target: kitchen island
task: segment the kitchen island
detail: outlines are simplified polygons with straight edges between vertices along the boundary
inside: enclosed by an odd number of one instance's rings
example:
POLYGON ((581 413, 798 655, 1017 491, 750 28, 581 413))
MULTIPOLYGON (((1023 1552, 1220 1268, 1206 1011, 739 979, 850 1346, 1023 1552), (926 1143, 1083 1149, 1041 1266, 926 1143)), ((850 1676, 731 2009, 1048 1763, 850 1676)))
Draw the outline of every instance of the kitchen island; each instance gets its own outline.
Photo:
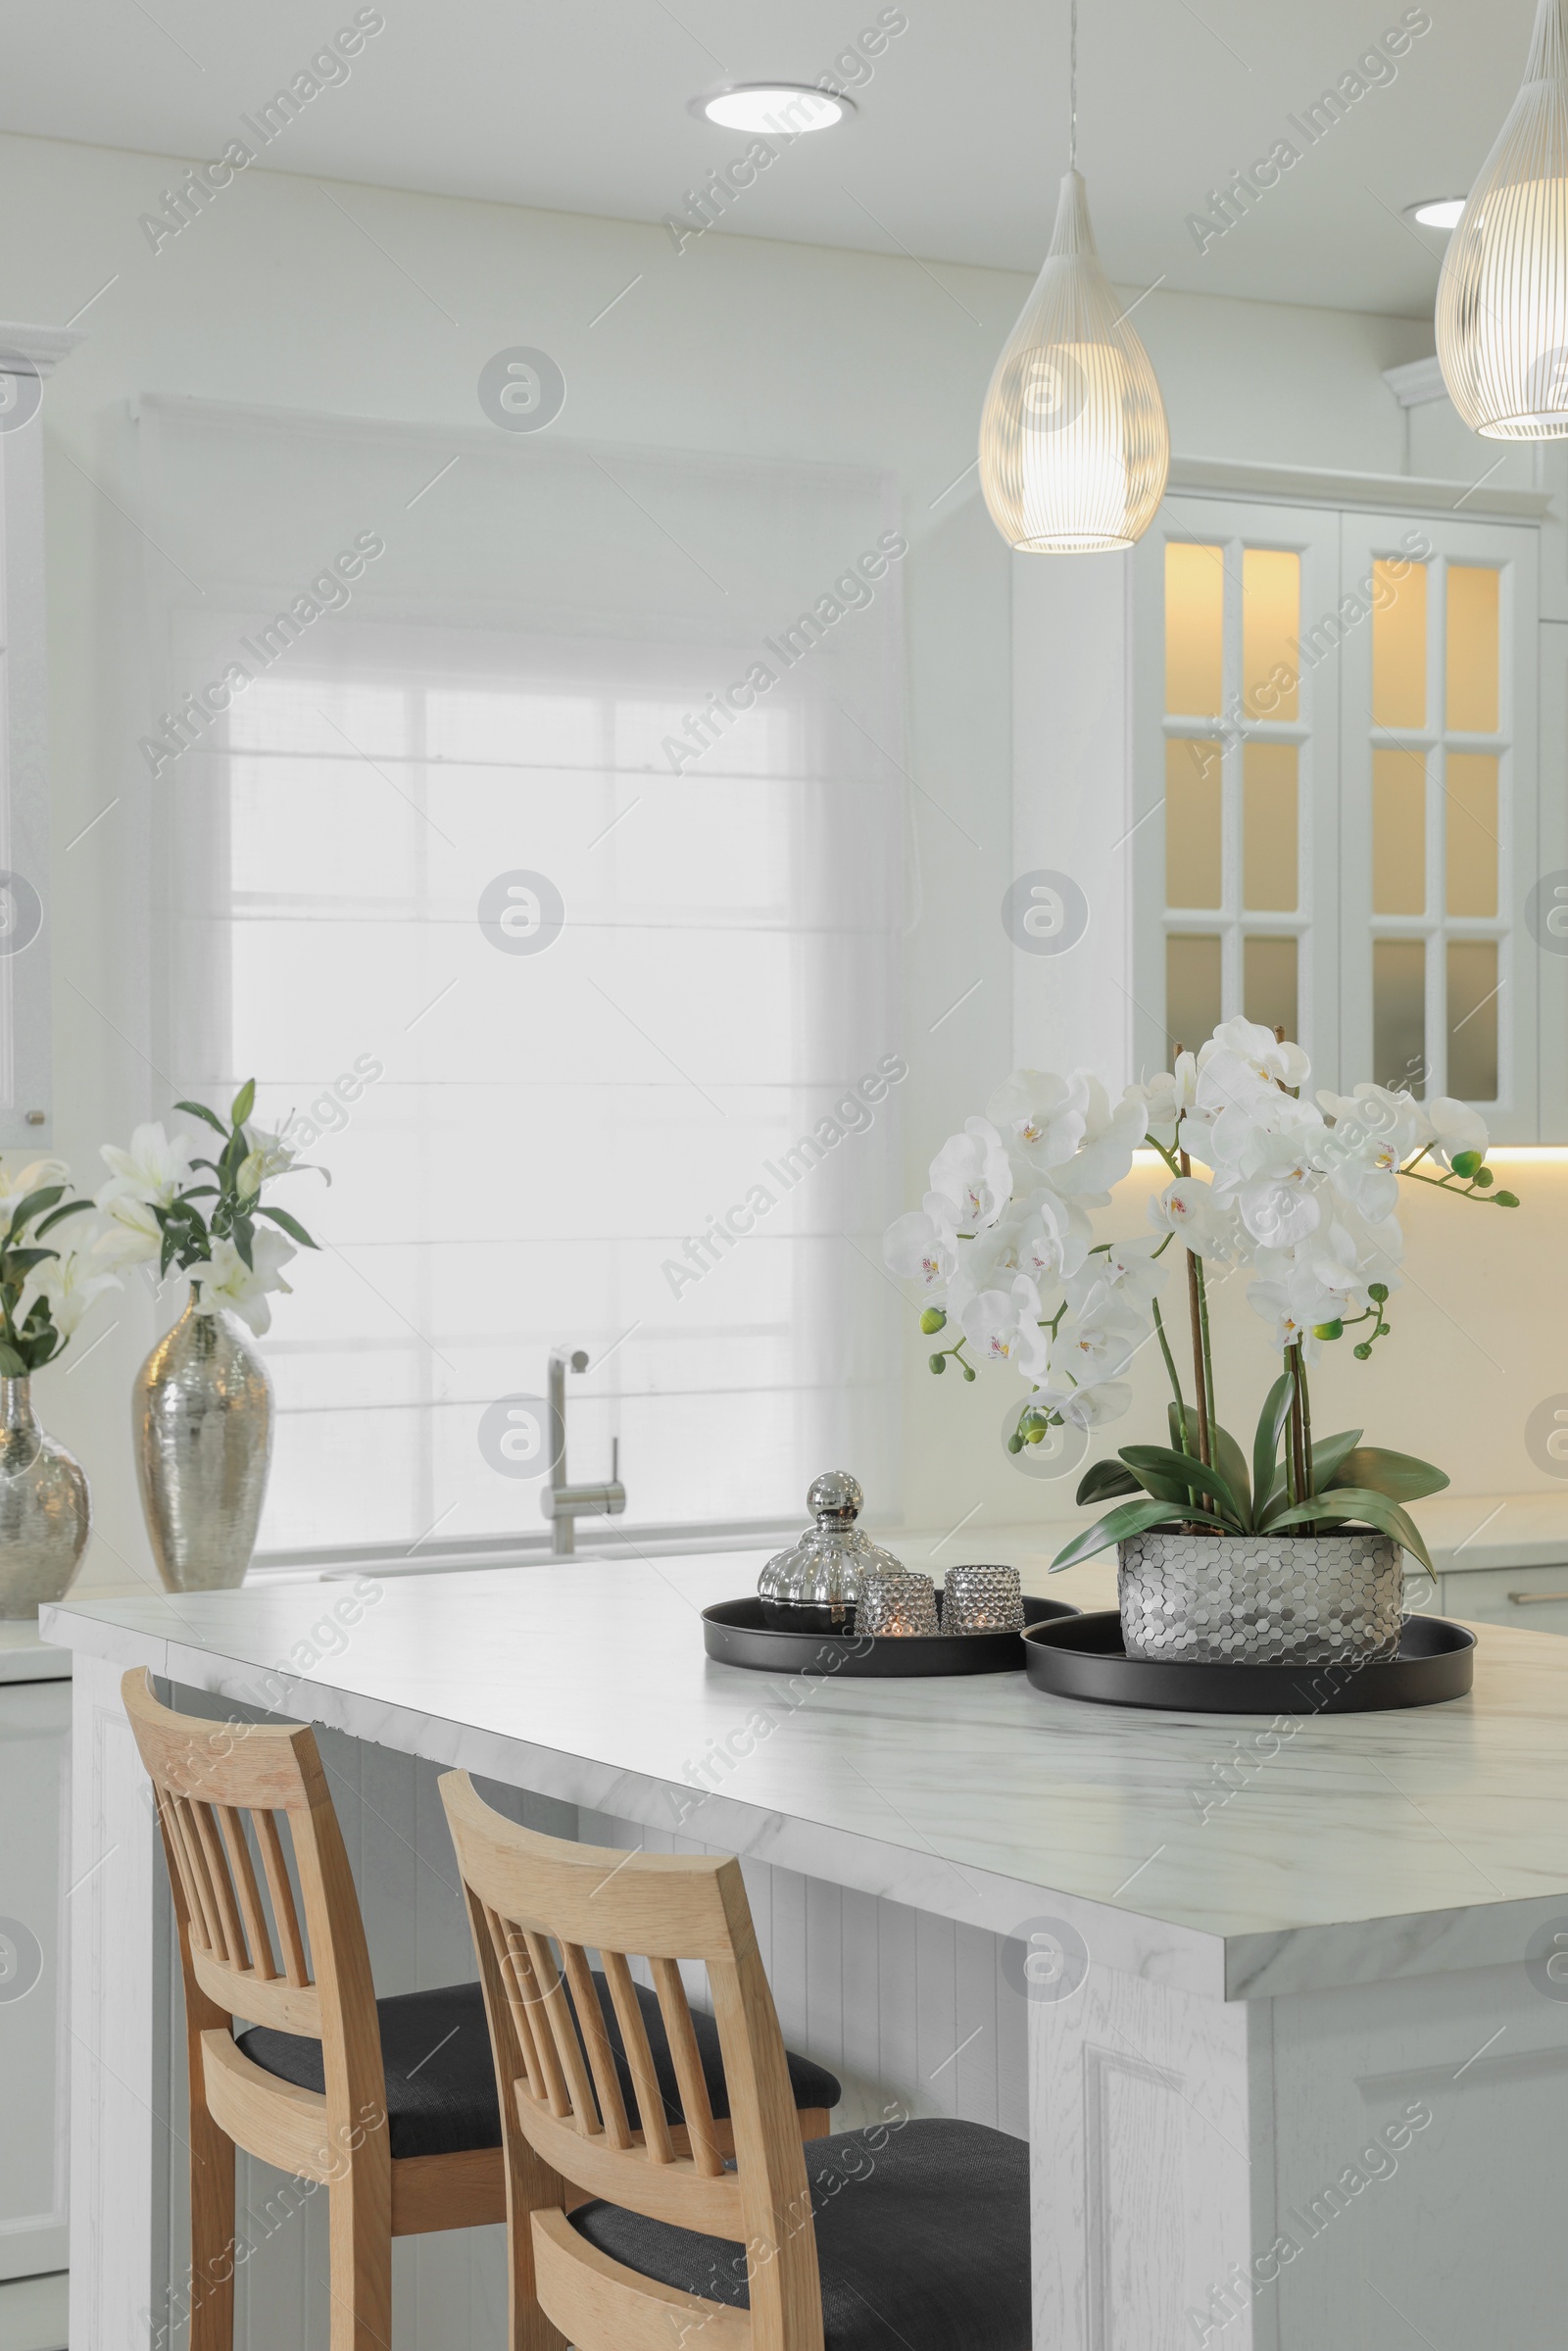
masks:
MULTIPOLYGON (((72 2341, 101 2351, 175 2341, 183 2278, 181 2105, 169 1917, 151 1808, 118 1694, 122 1670, 143 1664, 187 1707, 309 1720, 321 1729, 382 1993, 473 1974, 434 1774, 465 1766, 533 1825, 610 1845, 742 1854, 785 2036, 845 2078, 844 2126, 899 2111, 961 2113, 1031 2138, 1036 2342, 1041 2351, 1331 2351, 1499 2341, 1515 2351, 1557 2351, 1568 2295, 1568 2234, 1554 2222, 1568 2029, 1568 1641, 1509 1626, 1483 1627, 1472 1696, 1420 1712, 1261 1720, 1108 1710, 1042 1696, 1018 1675, 931 1682, 791 1681, 712 1665, 702 1651, 700 1606, 754 1587, 758 1553, 256 1585, 236 1592, 60 1604, 41 1629, 74 1652, 72 2341)), ((306 2204, 272 2224, 277 2176, 242 2172, 240 2340, 256 2351, 315 2343, 323 2220, 306 2204)), ((502 2341, 496 2230, 400 2245, 398 2342, 459 2351, 502 2341)))

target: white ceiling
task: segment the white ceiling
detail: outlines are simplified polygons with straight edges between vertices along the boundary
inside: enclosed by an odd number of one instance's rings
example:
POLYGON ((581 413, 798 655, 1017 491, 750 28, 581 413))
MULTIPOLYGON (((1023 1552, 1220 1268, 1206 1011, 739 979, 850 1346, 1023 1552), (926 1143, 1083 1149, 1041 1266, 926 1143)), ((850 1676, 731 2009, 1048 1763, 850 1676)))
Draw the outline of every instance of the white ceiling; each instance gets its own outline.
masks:
MULTIPOLYGON (((1430 314, 1444 239, 1397 217, 1417 197, 1465 190, 1518 87, 1532 0, 1430 7, 1431 29, 1413 42, 1393 81, 1371 89, 1240 223, 1200 254, 1185 222, 1222 176, 1289 135, 1285 122, 1351 69, 1374 31, 1400 22, 1402 0, 1318 0, 1310 10, 1277 0, 1081 0, 1080 151, 1102 255, 1118 282, 1418 316, 1430 314)), ((727 79, 817 76, 882 7, 876 0, 386 0, 386 27, 363 49, 346 83, 322 91, 265 154, 270 170, 655 221, 748 141, 687 115, 689 97, 727 79)), ((800 141, 731 210, 732 232, 1034 270, 1041 260, 1065 151, 1067 0, 904 0, 907 25, 876 62, 853 125, 800 141)), ((157 153, 216 156, 248 114, 302 69, 358 0, 272 0, 262 10, 198 0, 11 0, 0 20, 0 128, 157 153)))

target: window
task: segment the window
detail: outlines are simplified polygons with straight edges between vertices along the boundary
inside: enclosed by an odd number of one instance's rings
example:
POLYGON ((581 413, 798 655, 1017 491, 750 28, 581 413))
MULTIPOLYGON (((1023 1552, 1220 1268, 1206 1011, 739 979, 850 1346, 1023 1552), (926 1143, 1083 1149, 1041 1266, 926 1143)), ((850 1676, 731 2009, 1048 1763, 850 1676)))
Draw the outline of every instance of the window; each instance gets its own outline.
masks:
MULTIPOLYGON (((387 435, 356 482, 353 435, 286 420, 154 415, 164 540, 204 580, 216 563, 204 503, 220 482, 225 543, 243 548, 263 518, 231 511, 236 498, 287 507, 300 554, 277 558, 277 582, 311 574, 352 517, 411 513, 351 600, 290 643, 163 780, 170 879, 162 928, 166 1059, 178 1091, 217 1096, 254 1070, 264 1117, 299 1114, 306 1153, 334 1179, 292 1178, 282 1197, 327 1246, 295 1261, 265 1347, 278 1397, 278 1439, 260 1550, 278 1558, 361 1545, 424 1557, 543 1538, 539 1481, 514 1478, 484 1443, 484 1414, 509 1396, 543 1396, 551 1345, 585 1347, 591 1371, 567 1382, 571 1478, 606 1477, 615 1437, 629 1504, 618 1529, 795 1520, 808 1480, 829 1457, 854 1457, 869 1490, 892 1482, 891 1298, 876 1245, 898 1199, 898 856, 897 572, 780 671, 772 688, 674 773, 667 745, 886 528, 879 481, 696 462, 679 488, 690 579, 648 513, 671 513, 670 468, 609 453, 622 497, 591 457, 459 435, 458 512, 405 502, 445 461, 422 436, 387 435), (530 947, 552 889, 565 919, 542 950, 530 947), (794 594, 760 605, 764 555, 794 594), (184 532, 209 535, 205 566, 184 532)), ((172 710, 284 601, 260 583, 220 612, 173 602, 167 617, 172 710)))

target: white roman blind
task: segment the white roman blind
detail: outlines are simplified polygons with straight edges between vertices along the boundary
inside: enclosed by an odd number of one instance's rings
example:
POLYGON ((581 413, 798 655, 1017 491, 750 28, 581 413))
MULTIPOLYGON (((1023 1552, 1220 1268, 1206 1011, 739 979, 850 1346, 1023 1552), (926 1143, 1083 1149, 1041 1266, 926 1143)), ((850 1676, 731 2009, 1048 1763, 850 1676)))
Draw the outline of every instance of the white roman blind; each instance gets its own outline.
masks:
POLYGON ((841 1461, 891 1499, 897 1306, 878 1253, 900 1170, 901 548, 890 485, 878 474, 586 446, 488 429, 454 433, 148 401, 140 418, 153 599, 146 750, 160 835, 155 1053, 169 1091, 218 1099, 254 1071, 266 1124, 296 1113, 305 1153, 333 1177, 294 1176, 276 1194, 325 1245, 294 1260, 265 1347, 280 1408, 263 1557, 363 1545, 428 1556, 543 1536, 538 1481, 514 1475, 493 1441, 500 1398, 543 1395, 552 1344, 586 1347, 591 1370, 568 1382, 571 1478, 602 1479, 618 1436, 630 1529, 796 1517, 813 1473, 841 1461))

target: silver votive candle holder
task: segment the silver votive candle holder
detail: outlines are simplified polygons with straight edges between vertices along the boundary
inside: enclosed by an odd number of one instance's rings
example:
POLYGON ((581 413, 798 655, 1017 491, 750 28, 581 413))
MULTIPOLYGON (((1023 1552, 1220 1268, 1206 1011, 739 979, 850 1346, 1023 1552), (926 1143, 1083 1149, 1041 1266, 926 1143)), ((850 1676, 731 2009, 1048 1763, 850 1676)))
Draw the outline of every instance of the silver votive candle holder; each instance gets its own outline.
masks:
POLYGON ((856 1633, 878 1637, 936 1637, 939 1627, 933 1580, 909 1569, 897 1572, 873 1571, 862 1577, 856 1614, 856 1633))
POLYGON ((1023 1632, 1024 1616, 1020 1578, 1016 1567, 990 1564, 962 1564, 949 1569, 944 1585, 940 1630, 947 1636, 1001 1632, 1023 1632))

